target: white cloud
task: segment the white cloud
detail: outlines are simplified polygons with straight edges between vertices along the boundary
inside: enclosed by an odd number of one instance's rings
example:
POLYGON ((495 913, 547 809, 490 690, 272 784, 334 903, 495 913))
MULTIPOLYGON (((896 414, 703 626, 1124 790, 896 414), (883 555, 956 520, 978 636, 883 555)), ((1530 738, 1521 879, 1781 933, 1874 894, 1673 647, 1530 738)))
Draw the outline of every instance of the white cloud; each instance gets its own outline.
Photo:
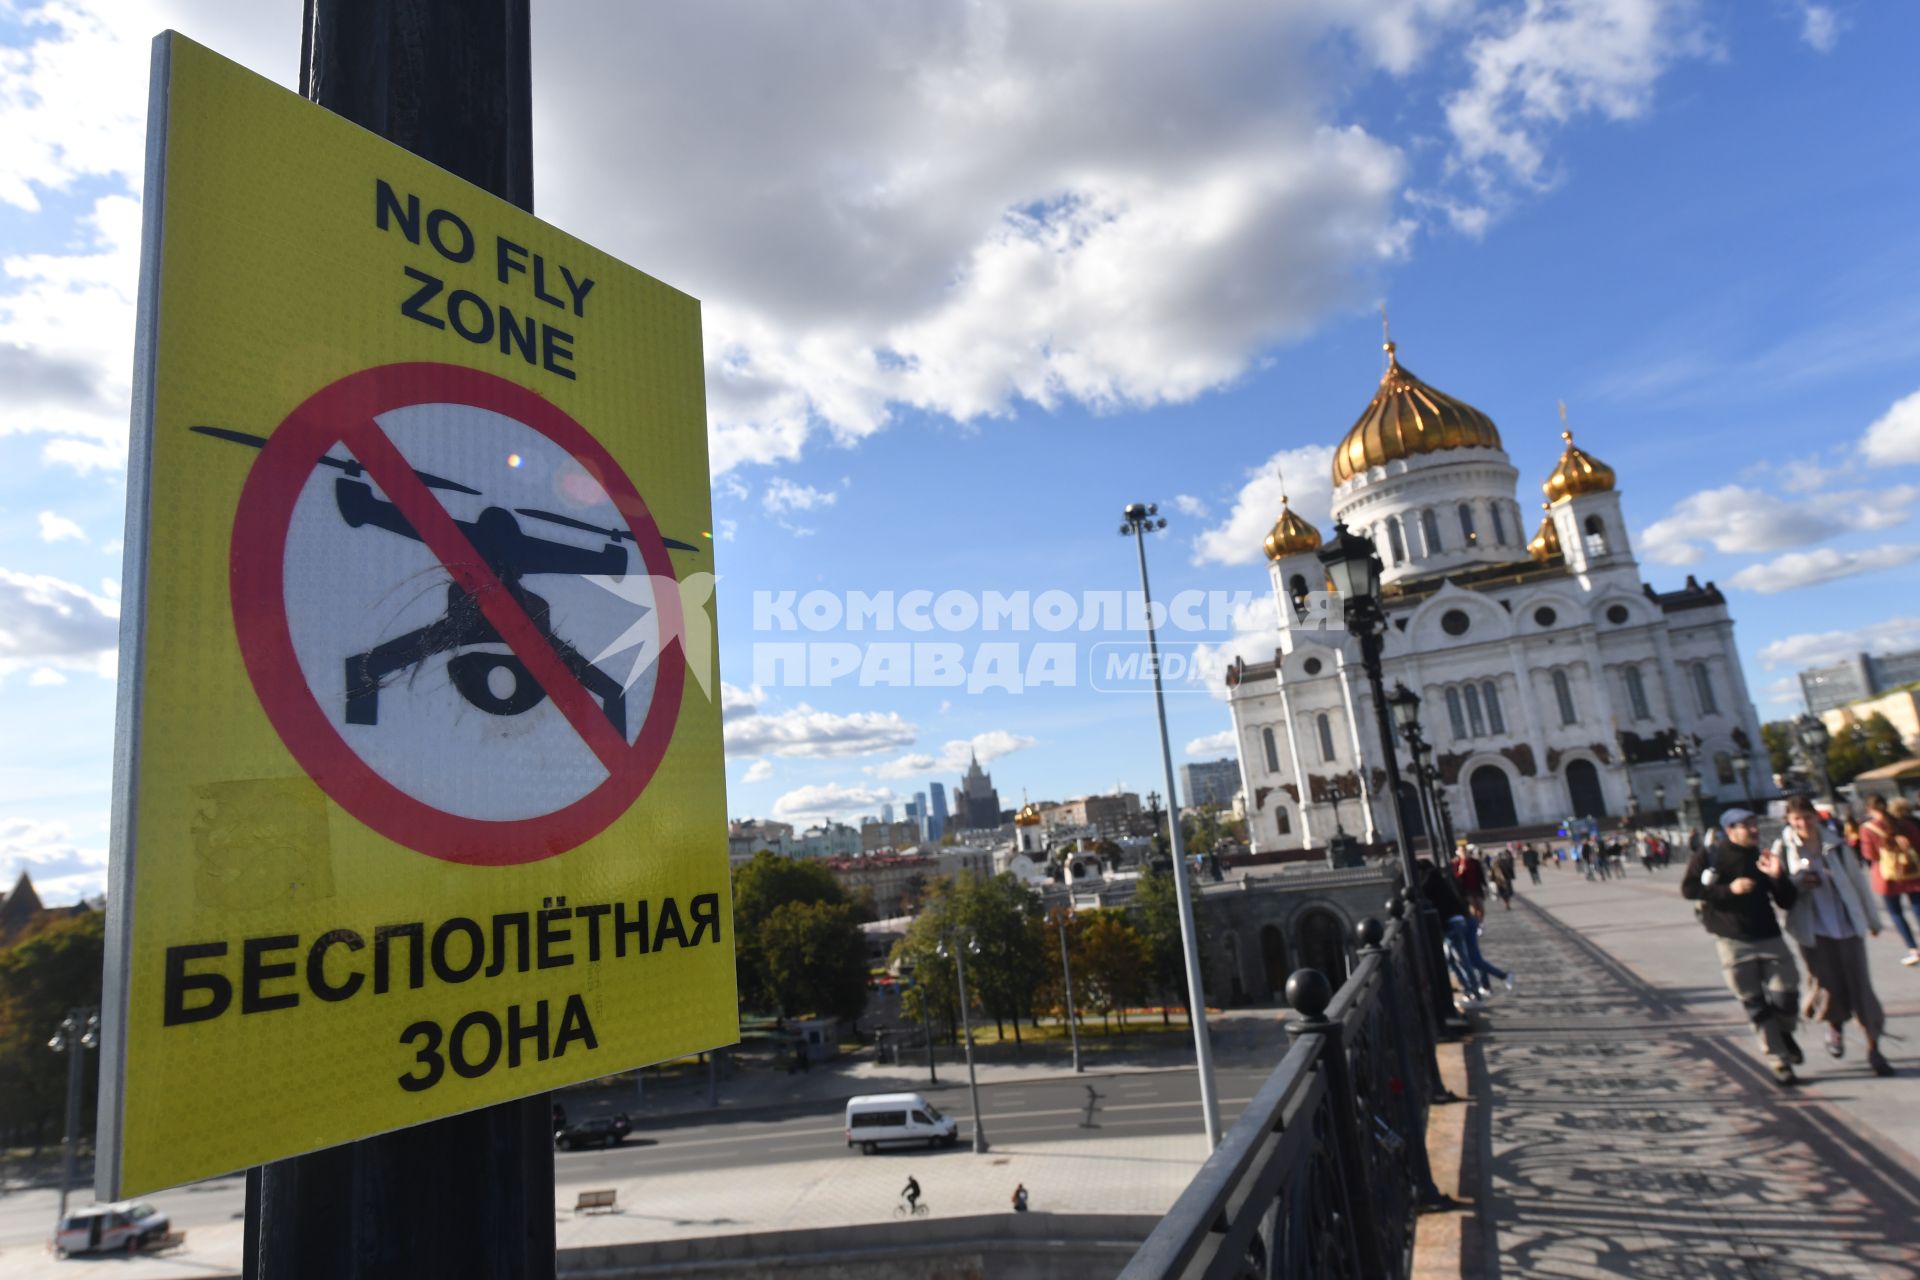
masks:
POLYGON ((9 889, 22 870, 30 874, 43 901, 54 906, 100 894, 105 888, 107 848, 80 844, 68 822, 24 819, 0 819, 0 879, 9 889))
POLYGON ((1235 606, 1231 621, 1231 636, 1219 645, 1196 644, 1193 659, 1196 681, 1217 699, 1225 700, 1229 692, 1224 681, 1226 672, 1236 658, 1242 658, 1251 663, 1272 661, 1281 639, 1274 602, 1271 596, 1264 593, 1235 606))
POLYGON ((873 811, 880 805, 897 799, 896 793, 887 788, 848 787, 838 784, 808 785, 786 793, 774 802, 773 811, 776 818, 789 821, 811 819, 842 818, 873 811))
MULTIPOLYGON (((1619 119, 1642 112, 1661 71, 1693 48, 1684 0, 1536 0, 1491 9, 1468 0, 1310 0, 1275 6, 1228 0, 1104 7, 1094 23, 1079 0, 938 0, 885 12, 844 0, 801 6, 734 0, 693 7, 581 2, 536 15, 535 113, 543 215, 703 299, 712 470, 798 458, 819 437, 846 445, 885 427, 903 407, 965 421, 1010 414, 1019 404, 1130 407, 1185 401, 1233 382, 1270 349, 1369 296, 1379 270, 1403 259, 1415 227, 1403 203, 1427 105, 1460 85, 1459 63, 1435 54, 1466 38, 1469 83, 1446 101, 1456 158, 1473 174, 1494 165, 1537 176, 1553 131, 1584 113, 1619 119), (1407 137, 1379 137, 1345 118, 1352 87, 1381 71, 1419 101, 1383 117, 1407 137)), ((294 0, 207 9, 177 0, 70 0, 26 8, 28 43, 0 62, 0 199, 31 210, 41 194, 93 179, 139 191, 148 32, 178 26, 285 83, 294 0)), ((0 322, 0 347, 19 357, 0 380, 0 429, 46 433, 45 458, 78 468, 118 468, 124 451, 135 245, 131 198, 101 199, 96 242, 64 255, 6 263, 20 306, 0 322), (28 411, 26 389, 55 403, 28 411)), ((1476 234, 1491 216, 1480 199, 1452 201, 1452 223, 1476 234)))
POLYGON ((1173 505, 1182 514, 1196 518, 1203 518, 1210 514, 1208 504, 1201 499, 1192 495, 1178 494, 1173 498, 1173 505))
POLYGON ((1185 754, 1189 756, 1215 756, 1223 752, 1231 752, 1237 749, 1237 739, 1233 730, 1229 729, 1191 740, 1186 744, 1185 754))
POLYGON ((802 704, 789 711, 772 713, 757 712, 724 720, 727 753, 737 758, 770 755, 781 757, 838 757, 894 750, 913 744, 918 728, 893 712, 843 715, 817 710, 802 704))
POLYGON ((114 677, 117 648, 119 603, 52 576, 28 574, 0 568, 0 676, 21 668, 44 666, 61 669, 93 671, 109 678, 114 677))
POLYGON ((723 720, 731 720, 738 716, 750 713, 765 700, 765 692, 756 686, 748 690, 721 681, 721 703, 723 720))
POLYGON ((1816 551, 1796 551, 1762 564, 1751 564, 1727 580, 1743 591, 1759 591, 1762 596, 1812 586, 1820 583, 1908 564, 1920 559, 1920 546, 1888 543, 1882 547, 1869 547, 1860 551, 1837 551, 1832 547, 1821 547, 1816 551))
POLYGON ((1845 551, 1829 548, 1787 554, 1770 561, 1742 569, 1729 579, 1731 586, 1764 594, 1770 594, 1802 588, 1860 574, 1904 565, 1920 558, 1920 545, 1889 544, 1863 550, 1845 551))
POLYGON ((1869 460, 1880 463, 1895 464, 1920 462, 1920 391, 1915 391, 1894 403, 1883 416, 1869 426, 1861 441, 1861 450, 1869 460))
POLYGON ((1808 46, 1821 53, 1829 53, 1836 47, 1840 31, 1844 24, 1835 10, 1827 5, 1802 1, 1800 6, 1801 28, 1801 38, 1808 46))
POLYGON ((1679 565, 1696 564, 1705 554, 1704 544, 1727 554, 1776 552, 1813 544, 1849 530, 1883 530, 1907 522, 1920 498, 1920 489, 1912 485, 1890 485, 1872 490, 1831 491, 1792 501, 1736 484, 1691 494, 1637 536, 1642 553, 1658 562, 1679 565))
POLYGON ((1330 520, 1332 445, 1317 444, 1283 449, 1249 471, 1225 521, 1198 534, 1193 540, 1194 564, 1250 564, 1263 559, 1262 543, 1279 516, 1283 494, 1294 512, 1325 532, 1330 520))
POLYGON ((743 784, 751 784, 764 781, 773 775, 774 767, 770 761, 762 759, 753 762, 743 774, 742 779, 743 784))
POLYGON ((50 543, 71 539, 85 543, 89 540, 79 524, 69 518, 50 511, 43 511, 38 514, 39 535, 42 541, 50 543))
POLYGON ((1589 114, 1616 121, 1638 118, 1649 108, 1657 79, 1675 61, 1713 52, 1697 21, 1694 0, 1527 0, 1483 18, 1482 31, 1465 50, 1473 75, 1468 86, 1447 98, 1446 114, 1459 162, 1484 190, 1497 190, 1509 182, 1528 189, 1551 184, 1545 140, 1552 130, 1589 114))
POLYGON ((763 496, 763 508, 770 514, 778 515, 798 511, 808 511, 836 505, 839 493, 797 484, 783 477, 778 477, 769 484, 763 496))
POLYGON ((1762 666, 1770 670, 1783 664, 1801 668, 1828 664, 1861 652, 1881 654, 1920 648, 1920 618, 1896 617, 1853 630, 1796 634, 1768 644, 1761 649, 1758 656, 1762 666))
POLYGON ((1803 691, 1796 676, 1789 675, 1776 678, 1768 683, 1763 692, 1764 701, 1769 704, 1778 705, 1789 705, 1803 699, 1803 691))
POLYGON ((29 685, 37 687, 42 687, 62 685, 67 683, 67 678, 61 671, 48 667, 39 667, 34 669, 29 678, 29 685))
POLYGON ((948 740, 938 754, 912 753, 880 765, 865 767, 864 772, 880 778, 905 778, 927 774, 959 774, 964 772, 973 758, 985 766, 1002 757, 1038 744, 1036 739, 1002 730, 992 730, 968 738, 948 740))

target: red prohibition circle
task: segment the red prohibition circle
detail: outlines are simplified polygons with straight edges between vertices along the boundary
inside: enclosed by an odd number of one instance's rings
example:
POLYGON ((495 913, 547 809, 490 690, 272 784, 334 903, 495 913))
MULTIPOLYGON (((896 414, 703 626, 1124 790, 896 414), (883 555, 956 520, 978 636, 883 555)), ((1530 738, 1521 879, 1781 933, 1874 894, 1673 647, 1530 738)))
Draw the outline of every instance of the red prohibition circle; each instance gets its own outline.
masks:
POLYGON ((663 760, 676 724, 687 671, 684 646, 667 638, 681 635, 678 593, 664 591, 655 601, 663 637, 653 696, 636 740, 618 750, 595 748, 609 774, 593 791, 549 813, 529 818, 497 821, 454 815, 420 800, 385 779, 354 751, 322 709, 297 660, 285 603, 285 555, 295 503, 319 460, 337 444, 385 436, 374 421, 378 415, 418 404, 454 404, 489 410, 517 421, 557 444, 594 477, 627 522, 646 572, 655 578, 677 578, 657 526, 638 491, 614 458, 576 421, 538 394, 505 379, 466 367, 424 362, 379 366, 350 375, 324 388, 297 407, 268 439, 245 482, 236 513, 229 559, 231 603, 241 654, 264 711, 296 761, 333 800, 366 826, 400 845, 443 860, 472 865, 520 865, 559 855, 604 830, 638 799, 663 760))

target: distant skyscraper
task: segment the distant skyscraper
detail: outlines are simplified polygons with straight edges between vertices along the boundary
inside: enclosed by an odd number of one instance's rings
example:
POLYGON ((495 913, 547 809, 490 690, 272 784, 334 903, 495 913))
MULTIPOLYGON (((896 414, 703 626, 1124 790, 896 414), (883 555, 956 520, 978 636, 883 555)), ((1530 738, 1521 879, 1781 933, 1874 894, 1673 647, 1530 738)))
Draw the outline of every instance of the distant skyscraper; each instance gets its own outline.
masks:
POLYGON ((891 825, 894 821, 894 808, 891 802, 883 802, 881 813, 881 822, 891 825))
POLYGON ((930 840, 929 832, 930 824, 930 814, 926 794, 917 791, 908 806, 908 817, 918 823, 920 830, 920 837, 923 842, 930 840))
POLYGON ((1229 757, 1215 761, 1186 764, 1181 767, 1183 793, 1180 799, 1184 805, 1229 805, 1240 784, 1239 764, 1229 757))
POLYGON ((970 765, 957 794, 958 818, 964 828, 979 830, 996 829, 1000 824, 1000 801, 989 774, 982 770, 975 754, 970 752, 970 765))
POLYGON ((927 811, 927 834, 929 841, 938 842, 944 834, 948 818, 945 789, 941 783, 936 781, 931 783, 929 787, 930 807, 927 811))

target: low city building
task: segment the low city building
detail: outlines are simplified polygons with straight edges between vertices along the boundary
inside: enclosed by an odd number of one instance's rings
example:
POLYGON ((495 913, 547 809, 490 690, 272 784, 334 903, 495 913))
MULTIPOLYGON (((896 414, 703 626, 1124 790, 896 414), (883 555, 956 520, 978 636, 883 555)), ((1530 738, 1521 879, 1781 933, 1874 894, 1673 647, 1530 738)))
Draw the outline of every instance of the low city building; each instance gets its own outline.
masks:
POLYGON ((1183 806, 1208 806, 1225 807, 1231 804, 1233 795, 1240 788, 1240 775, 1238 763, 1234 759, 1224 757, 1218 760, 1183 764, 1180 769, 1183 806))

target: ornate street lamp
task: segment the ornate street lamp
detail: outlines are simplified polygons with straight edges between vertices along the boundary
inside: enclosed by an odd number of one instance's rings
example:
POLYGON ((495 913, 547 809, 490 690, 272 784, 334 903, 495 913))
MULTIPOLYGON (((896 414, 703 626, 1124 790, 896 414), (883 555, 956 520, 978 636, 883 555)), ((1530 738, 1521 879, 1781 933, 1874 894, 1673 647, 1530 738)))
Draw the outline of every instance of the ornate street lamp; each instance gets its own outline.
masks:
POLYGON ((52 1051, 68 1053, 68 1072, 64 1156, 56 1233, 65 1226, 68 1197, 76 1178, 78 1145, 81 1123, 81 1103, 85 1050, 98 1049, 100 1020, 97 1008, 74 1009, 62 1020, 47 1045, 52 1051))
POLYGON ((1437 1040, 1439 1028, 1437 1009, 1448 988, 1441 974, 1430 964, 1438 947, 1429 948, 1427 938, 1439 938, 1437 917, 1421 889, 1414 857, 1389 707, 1383 681, 1382 658, 1386 619, 1380 596, 1382 564, 1372 539, 1355 534, 1340 521, 1318 557, 1331 587, 1342 602, 1346 628, 1358 639, 1363 670, 1371 693, 1406 892, 1416 909, 1408 917, 1418 929, 1413 938, 1417 955, 1425 958, 1428 999, 1422 1001, 1430 1035, 1437 1040))
POLYGON ((1397 682, 1394 691, 1387 699, 1401 737, 1407 742, 1413 764, 1412 773, 1415 779, 1417 798, 1421 806, 1422 825, 1426 828, 1429 851, 1439 849, 1440 830, 1436 808, 1430 788, 1425 758, 1429 749, 1418 714, 1421 698, 1403 683, 1397 682))
POLYGON ((1831 735, 1824 723, 1809 712, 1797 717, 1793 723, 1794 736, 1815 776, 1821 795, 1831 799, 1834 794, 1828 768, 1828 757, 1831 735))
POLYGON ((937 945, 936 952, 943 958, 952 958, 956 966, 960 1003, 963 1020, 963 1032, 973 1123, 973 1149, 976 1154, 985 1153, 989 1150, 980 1106, 974 1060, 970 1013, 964 965, 964 955, 968 952, 979 955, 978 939, 970 936, 966 944, 949 947, 945 941, 937 945))
POLYGON ((1740 782, 1741 796, 1743 802, 1752 799, 1750 778, 1752 767, 1752 760, 1748 755, 1743 753, 1734 759, 1733 764, 1740 782))
POLYGON ((1136 543, 1148 637, 1169 821, 1167 825, 1182 938, 1189 1014, 1193 1032, 1204 1125, 1210 1152, 1219 1146, 1220 1122, 1206 1012, 1206 995, 1198 951, 1194 909, 1180 833, 1179 807, 1166 718, 1144 542, 1146 532, 1166 529, 1166 519, 1157 517, 1157 505, 1133 503, 1124 507, 1121 536, 1131 536, 1136 543))
POLYGON ((1666 812, 1666 802, 1667 790, 1664 784, 1655 783, 1653 789, 1656 805, 1656 810, 1662 813, 1666 812))

